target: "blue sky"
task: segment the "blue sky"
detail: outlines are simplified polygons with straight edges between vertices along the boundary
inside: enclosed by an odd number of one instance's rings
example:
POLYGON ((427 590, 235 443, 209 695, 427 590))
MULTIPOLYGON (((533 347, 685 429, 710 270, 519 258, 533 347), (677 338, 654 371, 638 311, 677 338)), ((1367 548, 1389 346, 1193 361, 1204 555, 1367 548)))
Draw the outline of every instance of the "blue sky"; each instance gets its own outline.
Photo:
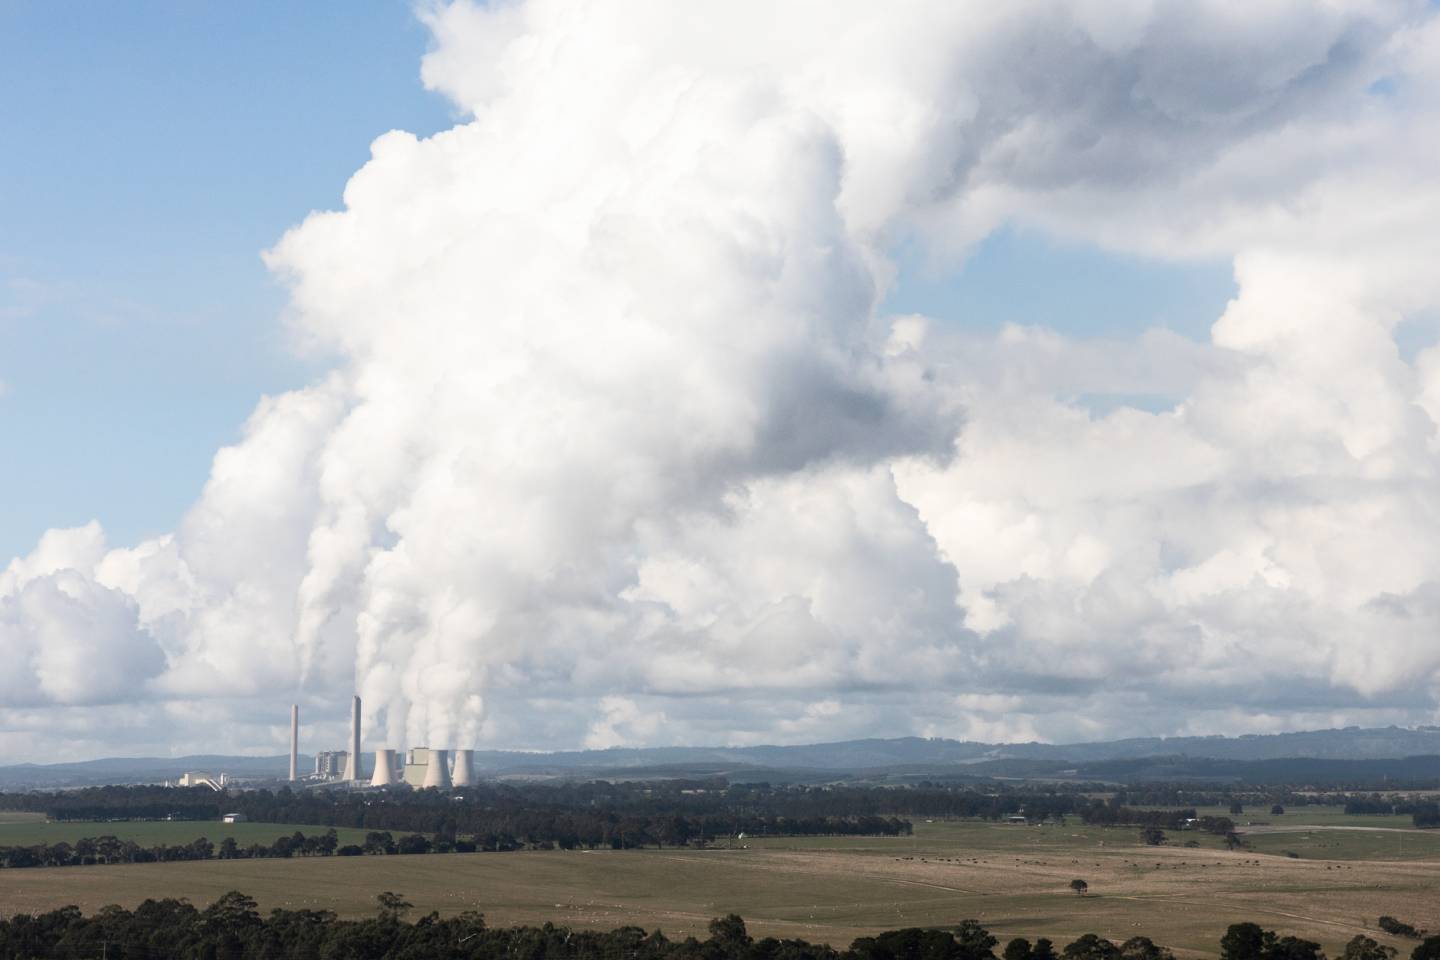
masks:
MULTIPOLYGON (((293 356, 282 327, 283 292, 266 273, 258 254, 310 210, 337 207, 345 180, 367 159, 370 140, 392 127, 427 135, 455 122, 449 104, 421 87, 418 65, 429 39, 406 2, 80 4, 0 0, 0 246, 0 527, 0 560, 27 552, 44 529, 100 519, 116 546, 171 529, 202 488, 215 448, 234 439, 259 395, 301 385, 316 374, 318 361, 293 356)), ((889 306, 985 328, 1008 322, 1044 324, 1074 335, 1120 335, 1158 324, 1200 339, 1233 290, 1227 263, 1173 264, 1117 256, 1005 230, 988 240, 961 269, 943 275, 907 262, 889 306)))
POLYGON ((314 373, 288 352, 279 320, 284 294, 269 278, 257 255, 311 209, 337 207, 346 178, 365 161, 372 138, 396 126, 427 134, 453 122, 448 103, 421 88, 417 67, 428 37, 404 2, 58 4, 6 1, 0 11, 0 220, 0 379, 8 387, 0 405, 0 442, 6 452, 0 479, 0 557, 27 551, 44 528, 100 518, 117 544, 170 529, 202 486, 215 448, 232 439, 260 393, 296 386, 314 373))
POLYGON ((1041 325, 1072 336, 1125 336, 1150 327, 1164 327, 1195 339, 1203 339, 1234 290, 1231 267, 1227 260, 1180 263, 1113 254, 1096 247, 1062 243, 1032 231, 1003 228, 992 235, 957 268, 943 271, 902 254, 900 279, 886 306, 895 312, 929 313, 954 322, 988 328, 1008 323, 1041 325))

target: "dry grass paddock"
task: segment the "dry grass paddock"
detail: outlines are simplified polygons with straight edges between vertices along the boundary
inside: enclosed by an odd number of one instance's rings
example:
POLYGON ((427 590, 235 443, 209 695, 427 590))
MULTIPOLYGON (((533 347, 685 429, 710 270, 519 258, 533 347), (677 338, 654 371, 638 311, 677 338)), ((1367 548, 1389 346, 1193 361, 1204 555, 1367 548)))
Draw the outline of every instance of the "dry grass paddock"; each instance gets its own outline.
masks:
MULTIPOLYGON (((1332 957, 1352 935, 1364 932, 1409 953, 1412 944, 1385 937, 1374 927, 1377 916, 1388 913, 1422 928, 1440 929, 1440 859, 1422 853, 1432 836, 1415 832, 1405 859, 1394 859, 1395 839, 1389 832, 1359 831, 1345 839, 1343 859, 1219 849, 1211 837, 1199 848, 1142 846, 1133 829, 919 821, 914 838, 748 839, 737 849, 552 852, 202 862, 73 868, 0 870, 0 909, 8 913, 37 911, 73 903, 89 911, 112 902, 131 906, 148 897, 184 897, 203 905, 231 888, 254 895, 263 906, 328 908, 348 917, 372 913, 377 892, 401 891, 421 912, 480 910, 496 924, 555 922, 585 929, 635 924, 677 935, 701 933, 710 918, 732 912, 745 916, 753 933, 846 944, 857 936, 902 926, 951 924, 973 916, 1002 938, 1047 936, 1059 945, 1090 931, 1118 940, 1142 933, 1186 956, 1214 956, 1226 925, 1245 919, 1321 942, 1332 957), (1077 877, 1089 883, 1089 894, 1078 897, 1068 886, 1077 877)), ((1305 834, 1305 824, 1297 821, 1295 840, 1305 834)))

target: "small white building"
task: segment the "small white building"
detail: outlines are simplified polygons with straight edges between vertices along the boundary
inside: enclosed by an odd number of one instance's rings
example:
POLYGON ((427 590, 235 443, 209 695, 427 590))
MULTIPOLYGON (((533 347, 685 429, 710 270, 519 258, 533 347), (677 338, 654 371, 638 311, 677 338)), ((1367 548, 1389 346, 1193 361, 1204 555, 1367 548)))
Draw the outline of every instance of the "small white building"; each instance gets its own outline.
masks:
POLYGON ((246 815, 242 813, 227 813, 222 816, 222 823, 239 823, 246 822, 248 819, 246 815))

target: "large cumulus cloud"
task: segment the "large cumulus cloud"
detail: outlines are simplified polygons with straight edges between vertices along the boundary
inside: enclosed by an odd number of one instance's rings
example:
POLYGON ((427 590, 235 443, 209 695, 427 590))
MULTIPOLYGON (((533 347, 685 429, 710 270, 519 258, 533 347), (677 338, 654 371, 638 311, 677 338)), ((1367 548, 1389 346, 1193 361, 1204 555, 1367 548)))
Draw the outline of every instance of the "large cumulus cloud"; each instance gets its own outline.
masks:
POLYGON ((291 288, 296 331, 336 359, 334 374, 307 389, 264 400, 173 537, 108 551, 96 529, 54 533, 0 577, 0 644, 31 672, 2 691, 7 726, 127 699, 181 722, 212 700, 243 721, 295 692, 319 707, 360 689, 378 742, 524 746, 781 739, 915 732, 1008 739, 1427 716, 1435 709, 1440 353, 1401 354, 1395 332, 1440 305, 1425 249, 1435 249, 1438 26, 1423 3, 1070 4, 525 2, 483 6, 462 1, 424 13, 436 39, 422 75, 469 119, 430 140, 389 132, 346 188, 344 210, 310 215, 266 255, 291 288), (1033 327, 964 335, 945 319, 883 315, 897 245, 924 250, 941 267, 1007 223, 1137 256, 1234 258, 1238 293, 1204 345, 1158 331, 1129 342, 1076 342, 1033 327), (1103 392, 1163 395, 1159 413, 1118 404, 1105 413, 1070 398, 1103 392))

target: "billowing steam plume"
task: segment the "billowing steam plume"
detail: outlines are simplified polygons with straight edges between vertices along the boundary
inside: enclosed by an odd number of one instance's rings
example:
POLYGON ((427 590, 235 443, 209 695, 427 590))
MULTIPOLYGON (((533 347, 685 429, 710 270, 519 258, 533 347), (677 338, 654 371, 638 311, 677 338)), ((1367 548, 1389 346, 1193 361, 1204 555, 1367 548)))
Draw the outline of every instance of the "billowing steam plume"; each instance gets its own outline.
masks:
POLYGON ((388 132, 346 188, 343 211, 312 214, 266 254, 291 287, 298 333, 337 358, 333 374, 306 389, 263 400, 177 533, 130 549, 108 549, 97 526, 54 532, 0 575, 0 652, 25 668, 0 675, 0 701, 12 730, 69 706, 161 701, 174 716, 209 698, 270 698, 297 686, 337 705, 354 686, 389 746, 814 738, 869 730, 990 736, 1073 735, 1076 710, 1098 731, 1223 726, 1233 710, 1285 722, 1432 709, 1440 607, 1439 358, 1396 352, 1395 326, 1440 304, 1431 258, 1436 238, 1437 21, 1424 4, 1030 3, 536 1, 439 6, 425 16, 436 38, 422 75, 468 118, 429 140, 388 132), (983 337, 881 310, 900 247, 945 264, 1004 224, 1154 257, 1235 257, 1239 293, 1205 345, 1157 332, 1133 343, 1076 343, 1027 327, 983 337), (1159 412, 1089 409, 1073 398, 1105 390, 1170 396, 1159 412))

